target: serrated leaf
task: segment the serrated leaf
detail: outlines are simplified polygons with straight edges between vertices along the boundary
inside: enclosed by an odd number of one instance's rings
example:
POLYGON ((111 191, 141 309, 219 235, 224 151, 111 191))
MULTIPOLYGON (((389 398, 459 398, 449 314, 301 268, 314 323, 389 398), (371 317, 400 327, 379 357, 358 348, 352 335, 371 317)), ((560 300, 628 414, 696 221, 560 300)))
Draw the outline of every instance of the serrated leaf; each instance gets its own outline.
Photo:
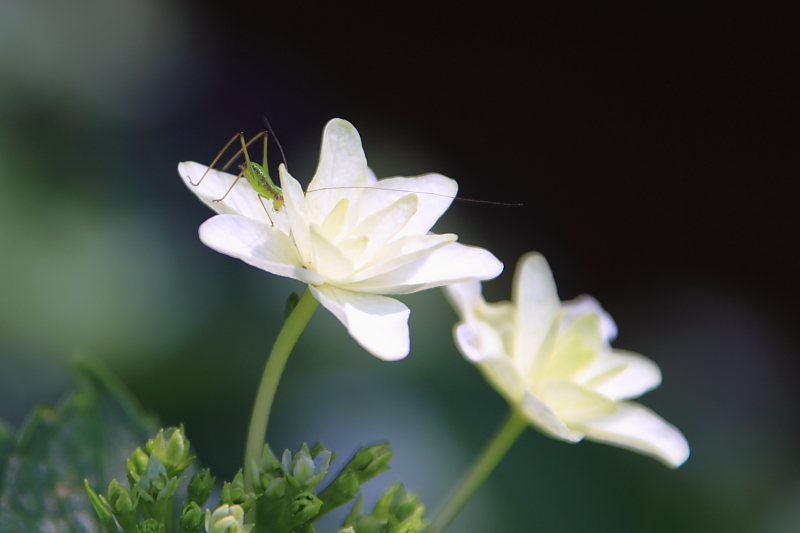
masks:
POLYGON ((105 367, 95 361, 81 360, 74 365, 80 387, 67 397, 59 408, 41 407, 30 417, 17 440, 0 426, 0 533, 17 533, 46 531, 56 533, 101 532, 101 525, 84 488, 84 478, 99 492, 104 492, 112 478, 125 480, 126 460, 133 450, 155 432, 156 426, 153 420, 146 416, 127 390, 105 367))

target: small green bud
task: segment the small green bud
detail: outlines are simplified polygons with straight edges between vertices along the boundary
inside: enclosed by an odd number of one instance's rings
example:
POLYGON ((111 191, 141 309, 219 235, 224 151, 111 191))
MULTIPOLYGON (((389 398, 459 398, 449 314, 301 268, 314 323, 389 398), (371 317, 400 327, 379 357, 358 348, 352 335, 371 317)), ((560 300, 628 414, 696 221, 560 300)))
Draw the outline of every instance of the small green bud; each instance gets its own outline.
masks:
POLYGON ((224 482, 220 498, 220 504, 234 505, 235 504, 240 506, 246 511, 257 498, 257 494, 250 492, 245 492, 243 478, 242 470, 240 469, 235 476, 232 482, 224 482))
POLYGON ((301 486, 305 485, 307 481, 311 479, 314 475, 314 471, 315 467, 313 459, 311 458, 309 454, 301 450, 301 451, 297 453, 292 463, 292 470, 291 475, 298 481, 301 486))
POLYGON ((190 465, 194 458, 190 456, 190 441, 185 437, 183 425, 179 428, 173 428, 161 429, 155 438, 148 440, 144 450, 149 454, 156 454, 163 464, 166 470, 168 477, 172 478, 179 475, 190 465))
POLYGON ((132 531, 138 523, 138 517, 136 509, 138 503, 138 499, 134 498, 129 490, 119 484, 116 480, 112 480, 109 486, 107 500, 115 515, 119 523, 125 531, 132 531))
POLYGON ((150 519, 145 520, 143 524, 136 527, 137 533, 164 533, 164 525, 160 523, 156 520, 152 518, 148 518, 150 519))
POLYGON ((207 469, 203 469, 192 477, 188 485, 188 500, 202 507, 207 501, 213 489, 215 478, 210 474, 210 470, 206 468, 207 469))
POLYGON ((287 516, 285 522, 286 526, 289 530, 293 530, 314 518, 318 513, 322 505, 322 501, 310 492, 303 492, 296 496, 289 505, 286 512, 287 516))
POLYGON ((116 480, 112 480, 109 486, 107 499, 115 513, 131 513, 135 508, 135 503, 128 489, 120 485, 116 480))
POLYGON ((135 485, 141 495, 145 497, 148 501, 153 501, 160 491, 164 489, 168 481, 164 465, 156 454, 151 454, 146 468, 144 472, 139 478, 135 485))
POLYGON ((324 503, 319 514, 323 514, 350 501, 358 492, 360 485, 389 469, 389 463, 392 457, 392 453, 387 442, 359 449, 351 460, 345 466, 334 481, 324 490, 320 493, 319 497, 324 503))
POLYGON ((217 508, 213 513, 209 510, 206 511, 205 526, 207 533, 248 533, 255 524, 244 525, 244 511, 241 506, 224 504, 217 508))
POLYGON ((201 508, 196 502, 192 501, 183 507, 180 518, 180 533, 199 533, 200 527, 203 521, 203 513, 201 508))
POLYGON ((142 449, 137 447, 127 462, 127 476, 131 487, 135 485, 144 474, 147 468, 149 460, 149 454, 144 452, 142 449))
POLYGON ((279 478, 271 481, 266 487, 263 495, 269 500, 274 501, 283 498, 285 494, 286 490, 286 478, 279 478))

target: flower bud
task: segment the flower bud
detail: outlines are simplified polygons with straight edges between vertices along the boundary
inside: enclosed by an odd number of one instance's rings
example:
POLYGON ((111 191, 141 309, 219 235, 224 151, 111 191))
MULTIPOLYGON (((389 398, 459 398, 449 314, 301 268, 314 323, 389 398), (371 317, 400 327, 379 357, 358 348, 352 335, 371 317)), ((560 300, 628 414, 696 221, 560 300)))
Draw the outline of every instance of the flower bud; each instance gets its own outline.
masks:
POLYGON ((286 478, 279 478, 269 482, 264 491, 264 497, 269 500, 274 501, 280 499, 285 495, 286 489, 286 478))
POLYGON ((183 507, 180 518, 180 533, 199 533, 200 527, 203 521, 203 513, 200 507, 196 502, 192 501, 183 507))
POLYGON ((360 485, 389 469, 388 465, 392 457, 392 453, 387 442, 359 449, 351 460, 345 466, 336 478, 319 496, 324 503, 320 513, 323 514, 350 501, 358 492, 360 485))
POLYGON ((206 511, 205 526, 207 533, 246 533, 252 530, 253 524, 244 525, 244 510, 238 505, 231 505, 225 504, 217 508, 213 513, 209 510, 206 511))
POLYGON ((107 501, 111 508, 117 520, 126 531, 133 530, 138 522, 138 518, 136 508, 138 501, 133 497, 128 489, 120 485, 116 480, 112 480, 109 486, 107 494, 107 501))
POLYGON ((137 526, 136 531, 139 533, 164 533, 164 525, 160 523, 156 520, 152 518, 148 518, 142 525, 137 526))
POLYGON ((298 482, 301 486, 305 485, 307 481, 313 477, 315 467, 313 459, 311 458, 309 454, 301 450, 301 451, 296 454, 292 464, 292 469, 291 474, 298 482))
POLYGON ((131 487, 133 487, 145 473, 149 460, 149 454, 144 452, 142 449, 137 447, 127 462, 127 476, 131 487))
POLYGON ((318 513, 322 505, 322 501, 310 492, 304 492, 297 495, 287 508, 287 517, 285 521, 286 527, 291 531, 314 518, 318 513))
POLYGON ((220 498, 220 503, 225 504, 232 505, 236 504, 246 510, 250 507, 257 497, 255 493, 249 492, 245 492, 243 478, 242 470, 240 469, 235 476, 232 482, 224 482, 220 498))
POLYGON ((187 488, 189 502, 193 502, 202 507, 207 501, 213 489, 215 478, 210 474, 210 470, 206 468, 201 470, 200 472, 192 476, 187 488))
POLYGON ((156 454, 164 465, 169 478, 175 477, 184 471, 195 458, 190 456, 190 445, 189 440, 185 437, 183 426, 179 428, 173 428, 161 429, 155 438, 148 440, 144 450, 149 454, 156 454))

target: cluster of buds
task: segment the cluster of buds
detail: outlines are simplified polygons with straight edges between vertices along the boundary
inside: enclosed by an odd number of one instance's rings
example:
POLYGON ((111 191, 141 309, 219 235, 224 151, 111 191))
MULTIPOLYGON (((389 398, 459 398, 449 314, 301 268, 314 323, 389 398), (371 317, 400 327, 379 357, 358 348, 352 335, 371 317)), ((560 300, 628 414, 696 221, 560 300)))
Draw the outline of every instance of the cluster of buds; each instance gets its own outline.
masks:
POLYGON ((408 493, 402 485, 394 484, 381 497, 375 505, 372 513, 361 514, 363 499, 359 499, 345 522, 345 527, 337 533, 420 533, 430 524, 423 521, 424 515, 424 508, 416 494, 408 493))
MULTIPOLYGON (((96 494, 86 481, 85 486, 90 499, 107 533, 146 533, 171 533, 175 530, 173 522, 174 496, 179 486, 186 478, 181 476, 194 460, 190 455, 190 444, 182 428, 161 429, 156 437, 147 441, 143 449, 138 447, 126 462, 129 488, 124 487, 116 480, 111 481, 106 496, 96 494)), ((208 500, 214 485, 214 479, 206 468, 190 479, 188 491, 189 500, 183 507, 179 520, 180 533, 198 533, 203 520, 202 507, 208 500)))
MULTIPOLYGON (((190 453, 190 444, 181 427, 162 430, 142 448, 136 448, 126 463, 128 488, 112 479, 106 495, 96 494, 86 481, 86 490, 107 533, 199 533, 204 524, 206 533, 247 533, 252 529, 274 533, 314 533, 313 523, 328 512, 351 501, 358 495, 361 485, 389 469, 392 452, 386 443, 361 448, 324 490, 317 494, 316 489, 326 476, 335 455, 319 443, 311 449, 305 444, 294 454, 288 449, 278 458, 266 444, 259 462, 253 461, 248 465, 252 488, 246 483, 241 469, 231 481, 223 484, 218 508, 204 509, 213 489, 215 480, 208 469, 201 470, 190 479, 186 490, 187 502, 182 506, 177 526, 173 522, 175 492, 186 478, 183 474, 194 460, 190 453)), ((408 496, 402 488, 393 487, 381 500, 372 515, 361 515, 359 503, 351 516, 351 525, 357 533, 414 533, 421 529, 422 507, 416 498, 408 496), (382 523, 385 529, 374 529, 382 523)))

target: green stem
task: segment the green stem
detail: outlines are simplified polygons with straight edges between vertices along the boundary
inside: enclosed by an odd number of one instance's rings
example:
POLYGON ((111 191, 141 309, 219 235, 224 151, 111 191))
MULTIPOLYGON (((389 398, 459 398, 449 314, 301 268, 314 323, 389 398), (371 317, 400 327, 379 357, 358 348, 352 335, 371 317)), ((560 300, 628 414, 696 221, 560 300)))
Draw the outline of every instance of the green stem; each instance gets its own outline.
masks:
POLYGON ((433 522, 432 525, 437 533, 443 533, 450 525, 466 504, 529 424, 529 420, 517 410, 512 407, 507 419, 470 468, 453 495, 433 522))
POLYGON ((317 307, 319 302, 312 295, 310 290, 306 288, 305 292, 285 321, 268 358, 255 400, 249 427, 244 462, 244 483, 246 491, 253 491, 253 485, 249 465, 252 458, 258 463, 263 449, 270 411, 281 375, 290 354, 295 344, 317 307))

